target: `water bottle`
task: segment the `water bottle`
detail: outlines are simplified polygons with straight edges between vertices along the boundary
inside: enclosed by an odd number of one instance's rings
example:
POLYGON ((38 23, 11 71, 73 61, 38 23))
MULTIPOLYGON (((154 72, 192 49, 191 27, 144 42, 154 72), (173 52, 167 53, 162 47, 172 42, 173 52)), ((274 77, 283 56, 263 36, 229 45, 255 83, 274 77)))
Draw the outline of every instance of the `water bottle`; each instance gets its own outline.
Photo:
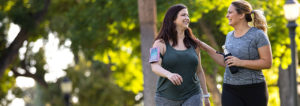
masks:
MULTIPOLYGON (((224 51, 224 60, 225 61, 228 59, 225 59, 227 56, 231 56, 233 55, 229 52, 228 51, 225 46, 224 44, 222 47, 224 51)), ((235 66, 230 66, 232 67, 229 67, 231 73, 234 74, 238 72, 239 70, 239 68, 235 66)))

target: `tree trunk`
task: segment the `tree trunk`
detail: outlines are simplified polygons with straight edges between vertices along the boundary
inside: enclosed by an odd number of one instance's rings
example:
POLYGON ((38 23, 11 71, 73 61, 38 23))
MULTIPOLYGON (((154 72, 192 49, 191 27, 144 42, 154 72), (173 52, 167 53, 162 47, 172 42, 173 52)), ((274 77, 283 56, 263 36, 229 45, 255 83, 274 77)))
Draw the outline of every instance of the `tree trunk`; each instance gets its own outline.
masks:
POLYGON ((8 66, 9 66, 18 54, 19 50, 19 49, 23 44, 23 43, 27 38, 28 40, 28 33, 27 35, 28 31, 27 30, 21 29, 21 30, 18 34, 17 36, 8 48, 5 50, 3 55, 2 56, 0 60, 0 80, 3 75, 3 74, 8 66))
POLYGON ((208 40, 212 47, 216 49, 217 50, 219 50, 220 49, 211 31, 211 29, 209 29, 209 26, 208 28, 204 20, 200 19, 198 20, 201 28, 205 35, 207 35, 208 40))
MULTIPOLYGON (((21 30, 18 34, 16 38, 14 40, 6 50, 4 50, 4 54, 0 57, 0 80, 3 75, 4 72, 7 68, 13 61, 15 59, 19 52, 19 50, 23 44, 24 41, 28 39, 29 35, 28 36, 29 29, 23 28, 21 28, 21 30)), ((31 24, 34 29, 43 19, 48 10, 48 6, 50 5, 50 0, 43 0, 45 1, 43 10, 36 13, 32 15, 33 17, 32 19, 34 23, 31 24)))
POLYGON ((206 79, 207 85, 212 95, 212 100, 214 101, 214 105, 217 106, 221 106, 221 97, 220 99, 221 95, 217 87, 216 86, 217 84, 214 76, 206 74, 206 79))
POLYGON ((140 25, 141 37, 141 41, 142 61, 143 66, 144 84, 144 105, 147 106, 153 106, 155 105, 154 94, 155 96, 156 82, 157 78, 155 74, 151 71, 151 69, 150 65, 148 61, 149 57, 149 50, 152 46, 153 41, 154 37, 156 34, 156 1, 154 0, 138 0, 138 8, 140 25))
POLYGON ((21 68, 25 70, 25 74, 21 74, 18 72, 16 67, 15 67, 11 69, 14 74, 14 77, 17 78, 19 76, 27 77, 32 78, 38 83, 40 83, 38 84, 42 86, 47 89, 49 88, 47 87, 49 87, 47 83, 43 77, 38 77, 37 75, 33 74, 30 73, 28 69, 23 68, 21 68))

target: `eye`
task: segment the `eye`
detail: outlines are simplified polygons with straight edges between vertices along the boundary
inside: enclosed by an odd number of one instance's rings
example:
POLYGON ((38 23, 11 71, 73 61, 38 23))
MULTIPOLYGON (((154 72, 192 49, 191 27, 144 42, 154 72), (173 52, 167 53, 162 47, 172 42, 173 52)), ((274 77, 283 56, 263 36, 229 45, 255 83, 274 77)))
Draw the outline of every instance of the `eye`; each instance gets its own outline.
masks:
POLYGON ((189 17, 189 15, 185 13, 180 16, 185 16, 189 17))

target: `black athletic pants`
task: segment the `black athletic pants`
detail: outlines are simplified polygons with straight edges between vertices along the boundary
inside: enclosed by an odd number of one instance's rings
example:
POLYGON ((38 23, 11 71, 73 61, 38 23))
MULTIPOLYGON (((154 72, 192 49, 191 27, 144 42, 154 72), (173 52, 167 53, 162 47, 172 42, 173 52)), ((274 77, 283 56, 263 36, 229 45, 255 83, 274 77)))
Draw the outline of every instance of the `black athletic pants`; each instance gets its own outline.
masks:
POLYGON ((267 106, 268 100, 268 93, 267 89, 266 84, 265 82, 261 83, 248 85, 237 85, 223 84, 222 99, 222 106, 267 106))

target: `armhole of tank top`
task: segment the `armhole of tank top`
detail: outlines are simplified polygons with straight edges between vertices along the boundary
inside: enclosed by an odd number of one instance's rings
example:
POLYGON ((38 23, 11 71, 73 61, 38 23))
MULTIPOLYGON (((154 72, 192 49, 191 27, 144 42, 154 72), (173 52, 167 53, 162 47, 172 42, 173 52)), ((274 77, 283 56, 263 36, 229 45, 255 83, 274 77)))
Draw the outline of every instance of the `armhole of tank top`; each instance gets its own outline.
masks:
POLYGON ((194 50, 198 58, 199 58, 201 51, 201 49, 197 47, 195 48, 196 47, 192 47, 194 50), (197 50, 198 51, 200 52, 198 54, 197 50), (198 49, 199 49, 200 50, 198 50, 198 49))
POLYGON ((164 54, 160 53, 160 57, 163 59, 163 58, 167 51, 168 47, 167 45, 168 45, 166 41, 165 43, 165 53, 164 54))

